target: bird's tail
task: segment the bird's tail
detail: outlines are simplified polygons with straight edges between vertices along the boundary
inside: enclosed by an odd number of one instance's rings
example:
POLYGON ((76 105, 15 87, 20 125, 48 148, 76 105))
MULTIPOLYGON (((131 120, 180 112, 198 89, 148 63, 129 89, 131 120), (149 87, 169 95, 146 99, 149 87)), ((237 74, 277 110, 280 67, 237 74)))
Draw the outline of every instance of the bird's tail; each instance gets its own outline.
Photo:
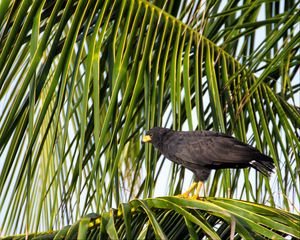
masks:
POLYGON ((265 155, 261 154, 259 158, 250 162, 251 166, 266 176, 268 176, 273 172, 274 166, 274 162, 272 158, 265 155))

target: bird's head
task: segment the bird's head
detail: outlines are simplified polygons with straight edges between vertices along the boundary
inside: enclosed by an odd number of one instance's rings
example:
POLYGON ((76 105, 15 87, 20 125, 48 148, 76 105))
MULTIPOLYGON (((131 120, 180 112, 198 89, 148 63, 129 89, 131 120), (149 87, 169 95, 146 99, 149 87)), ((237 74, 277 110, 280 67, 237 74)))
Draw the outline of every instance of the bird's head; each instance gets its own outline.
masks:
POLYGON ((164 135, 173 130, 171 130, 167 128, 155 127, 147 131, 145 136, 143 136, 143 138, 142 142, 146 143, 147 142, 151 142, 154 146, 155 147, 159 148, 163 140, 164 135))

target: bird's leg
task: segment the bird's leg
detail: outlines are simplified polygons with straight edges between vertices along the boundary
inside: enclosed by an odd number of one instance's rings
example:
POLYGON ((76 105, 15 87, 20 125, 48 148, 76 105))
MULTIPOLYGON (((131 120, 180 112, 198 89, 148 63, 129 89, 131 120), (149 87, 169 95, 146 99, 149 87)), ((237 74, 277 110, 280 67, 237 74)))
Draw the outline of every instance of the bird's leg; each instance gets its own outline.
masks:
POLYGON ((193 182, 191 186, 189 187, 187 191, 179 195, 176 196, 183 198, 188 198, 191 191, 192 191, 196 188, 197 184, 196 182, 193 182))
POLYGON ((197 185, 196 191, 195 192, 193 196, 192 195, 192 199, 198 199, 200 191, 203 185, 204 185, 202 181, 199 181, 197 185))

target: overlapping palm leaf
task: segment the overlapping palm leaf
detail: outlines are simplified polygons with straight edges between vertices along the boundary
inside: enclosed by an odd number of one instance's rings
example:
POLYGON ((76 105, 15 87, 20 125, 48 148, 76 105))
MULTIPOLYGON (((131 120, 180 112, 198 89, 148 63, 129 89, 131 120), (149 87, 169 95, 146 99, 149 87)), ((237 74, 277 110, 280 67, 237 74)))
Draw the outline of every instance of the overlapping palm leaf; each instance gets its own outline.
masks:
POLYGON ((210 196, 233 197, 281 207, 296 212, 300 197, 299 174, 299 137, 300 115, 297 97, 300 91, 299 76, 299 2, 285 3, 283 12, 275 1, 256 1, 240 5, 234 1, 228 1, 225 5, 211 1, 177 5, 176 1, 167 4, 135 0, 129 1, 57 1, 2 1, 0 13, 0 99, 1 103, 0 126, 0 153, 2 163, 0 177, 0 210, 4 220, 1 228, 8 232, 20 232, 56 228, 75 222, 78 217, 90 212, 101 212, 135 197, 152 197, 155 189, 167 185, 171 195, 182 191, 184 171, 176 166, 172 166, 167 183, 160 183, 160 176, 166 174, 164 167, 166 163, 153 149, 140 144, 141 134, 152 126, 167 126, 177 129, 212 129, 234 135, 238 138, 253 145, 275 159, 276 171, 271 180, 247 170, 217 172, 206 185, 210 196), (266 35, 255 45, 261 26, 266 28, 266 35), (257 20, 261 8, 266 8, 265 19, 257 20))

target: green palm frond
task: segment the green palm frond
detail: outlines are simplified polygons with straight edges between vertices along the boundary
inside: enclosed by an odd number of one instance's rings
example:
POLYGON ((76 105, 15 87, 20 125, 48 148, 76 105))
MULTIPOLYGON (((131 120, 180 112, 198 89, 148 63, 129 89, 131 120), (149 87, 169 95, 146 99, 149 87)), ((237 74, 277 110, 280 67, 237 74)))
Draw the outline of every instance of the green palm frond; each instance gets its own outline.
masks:
POLYGON ((205 5, 195 1, 182 6, 175 1, 166 4, 162 1, 123 0, 113 1, 58 1, 2 1, 0 8, 0 141, 0 212, 4 217, 0 227, 7 233, 56 229, 74 222, 88 212, 104 212, 136 197, 153 197, 155 189, 168 186, 170 195, 182 192, 184 170, 173 164, 168 177, 163 184, 160 180, 166 173, 167 161, 161 158, 152 147, 141 145, 141 133, 154 126, 166 126, 176 129, 211 129, 227 133, 251 144, 275 159, 276 171, 270 180, 249 170, 226 170, 213 174, 206 185, 208 196, 232 197, 297 211, 300 199, 299 171, 300 167, 299 151, 300 147, 299 74, 299 2, 285 2, 283 8, 275 1, 256 1, 240 4, 235 1, 228 1, 225 5, 208 0, 205 5), (259 38, 262 26, 267 33, 259 38), (266 11, 261 20, 261 11, 266 11), (15 219, 27 219, 20 222, 15 219))
MULTIPOLYGON (((163 197, 160 198, 140 200, 136 199, 124 204, 120 204, 118 210, 112 209, 101 216, 96 214, 89 214, 82 218, 71 226, 68 226, 59 231, 55 231, 48 233, 31 234, 29 237, 44 238, 85 239, 94 239, 98 238, 111 239, 200 239, 230 239, 230 237, 237 239, 298 239, 300 232, 299 228, 300 220, 299 216, 288 212, 257 204, 235 200, 218 198, 218 199, 211 198, 199 200, 186 200, 175 197, 163 197)), ((12 236, 15 239, 25 239, 24 235, 12 236)))

